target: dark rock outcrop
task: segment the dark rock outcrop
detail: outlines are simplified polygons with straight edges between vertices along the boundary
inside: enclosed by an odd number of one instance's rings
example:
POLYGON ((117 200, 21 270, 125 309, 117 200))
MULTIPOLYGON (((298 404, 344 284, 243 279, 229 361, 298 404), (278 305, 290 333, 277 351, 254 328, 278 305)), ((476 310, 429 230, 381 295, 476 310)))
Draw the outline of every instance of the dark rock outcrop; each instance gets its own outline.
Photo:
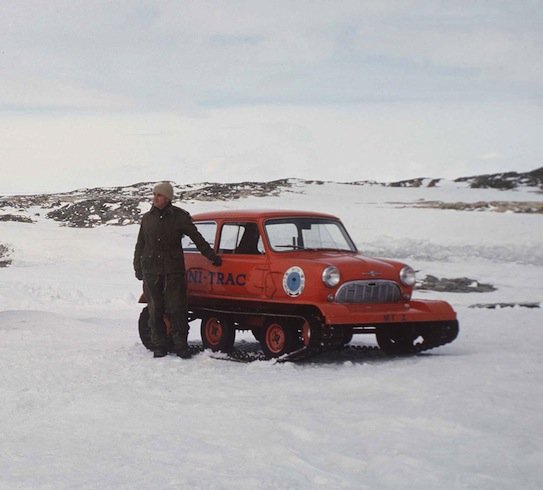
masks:
POLYGON ((493 188, 505 190, 513 189, 520 186, 537 187, 543 191, 543 167, 524 173, 511 172, 507 172, 457 178, 454 182, 468 182, 471 188, 493 188))
POLYGON ((34 223, 35 221, 30 218, 31 217, 21 215, 7 214, 2 214, 4 215, 0 215, 0 221, 10 221, 15 222, 30 223, 34 223))
POLYGON ((480 283, 479 281, 465 277, 457 278, 438 278, 432 275, 427 275, 421 282, 416 284, 416 289, 421 290, 428 290, 440 292, 471 293, 476 292, 480 293, 485 292, 491 292, 497 289, 491 284, 480 283))
POLYGON ((518 307, 531 308, 540 308, 541 304, 537 302, 500 302, 498 303, 481 303, 475 304, 468 306, 471 308, 478 308, 491 309, 508 308, 518 307))
POLYGON ((507 212, 533 214, 543 214, 543 201, 488 201, 466 202, 421 201, 413 204, 405 204, 412 207, 445 209, 465 211, 482 211, 507 212))
POLYGON ((0 244, 0 268, 9 266, 12 262, 9 256, 11 254, 12 250, 4 244, 0 244))

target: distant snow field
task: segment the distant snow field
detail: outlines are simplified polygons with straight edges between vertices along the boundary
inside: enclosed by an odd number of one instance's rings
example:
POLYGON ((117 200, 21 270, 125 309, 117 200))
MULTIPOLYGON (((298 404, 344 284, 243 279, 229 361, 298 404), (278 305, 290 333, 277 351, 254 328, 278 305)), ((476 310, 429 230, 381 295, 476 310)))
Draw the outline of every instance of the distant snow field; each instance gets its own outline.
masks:
MULTIPOLYGON (((410 358, 385 358, 364 350, 327 354, 299 364, 260 361, 244 364, 213 359, 207 351, 185 361, 173 356, 155 360, 139 342, 137 326, 141 285, 133 276, 132 257, 138 225, 87 228, 69 228, 46 218, 40 206, 18 211, 36 222, 0 221, 0 240, 11 263, 0 269, 0 488, 247 488, 279 489, 334 488, 373 489, 543 489, 543 397, 542 308, 472 308, 476 304, 543 302, 543 215, 537 214, 447 210, 405 206, 422 200, 451 202, 504 201, 542 201, 541 195, 528 188, 503 191, 452 186, 413 188, 301 183, 275 196, 177 203, 193 214, 209 209, 280 208, 326 211, 342 218, 358 247, 368 255, 395 258, 413 265, 420 277, 469 278, 495 286, 496 290, 483 293, 416 292, 416 296, 448 300, 458 312, 461 334, 453 343, 410 358)), ((257 347, 251 334, 238 334, 237 341, 257 347)), ((199 324, 192 323, 190 342, 199 343, 199 324)), ((372 336, 356 336, 352 343, 374 345, 372 336)))

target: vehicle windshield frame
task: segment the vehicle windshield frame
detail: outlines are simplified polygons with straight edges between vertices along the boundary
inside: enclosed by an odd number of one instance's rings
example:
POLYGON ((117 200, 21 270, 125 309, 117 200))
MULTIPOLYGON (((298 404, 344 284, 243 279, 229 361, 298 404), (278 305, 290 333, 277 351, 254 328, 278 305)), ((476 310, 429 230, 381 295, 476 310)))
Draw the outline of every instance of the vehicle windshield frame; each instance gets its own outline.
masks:
POLYGON ((289 217, 271 218, 264 221, 264 229, 268 245, 271 251, 277 253, 284 253, 302 251, 331 251, 351 253, 357 253, 358 249, 343 224, 340 220, 326 217, 298 216, 289 217), (346 248, 324 247, 313 247, 311 246, 305 247, 302 230, 307 229, 309 224, 326 225, 328 224, 336 226, 344 240, 346 248), (287 243, 278 245, 277 243, 273 243, 270 237, 268 226, 277 224, 292 224, 296 227, 298 238, 296 242, 291 244, 287 243))

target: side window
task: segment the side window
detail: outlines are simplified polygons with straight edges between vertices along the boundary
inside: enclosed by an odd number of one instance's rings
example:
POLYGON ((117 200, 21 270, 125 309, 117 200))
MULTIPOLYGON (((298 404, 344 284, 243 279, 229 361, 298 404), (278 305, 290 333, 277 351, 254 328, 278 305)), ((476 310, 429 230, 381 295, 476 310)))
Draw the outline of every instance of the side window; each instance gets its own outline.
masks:
MULTIPOLYGON (((194 223, 198 230, 213 249, 214 247, 215 238, 216 232, 216 222, 196 222, 194 223)), ((196 246, 191 239, 187 236, 183 236, 182 241, 182 247, 185 252, 199 252, 196 246)))
POLYGON ((256 223, 228 223, 223 226, 219 246, 219 252, 229 254, 247 254, 256 255, 264 253, 264 249, 262 239, 258 230, 256 223))

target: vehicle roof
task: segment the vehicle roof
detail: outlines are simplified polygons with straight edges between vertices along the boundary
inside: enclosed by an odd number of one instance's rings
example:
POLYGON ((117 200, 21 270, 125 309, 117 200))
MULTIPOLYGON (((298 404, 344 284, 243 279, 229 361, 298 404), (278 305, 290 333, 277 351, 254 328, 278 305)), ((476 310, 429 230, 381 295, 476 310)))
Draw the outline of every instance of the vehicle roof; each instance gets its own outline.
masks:
POLYGON ((330 214, 308 211, 293 210, 273 209, 238 209, 234 210, 221 210, 199 213, 192 215, 193 221, 222 220, 240 220, 245 219, 250 220, 274 218, 307 217, 318 217, 337 220, 340 219, 330 214))

